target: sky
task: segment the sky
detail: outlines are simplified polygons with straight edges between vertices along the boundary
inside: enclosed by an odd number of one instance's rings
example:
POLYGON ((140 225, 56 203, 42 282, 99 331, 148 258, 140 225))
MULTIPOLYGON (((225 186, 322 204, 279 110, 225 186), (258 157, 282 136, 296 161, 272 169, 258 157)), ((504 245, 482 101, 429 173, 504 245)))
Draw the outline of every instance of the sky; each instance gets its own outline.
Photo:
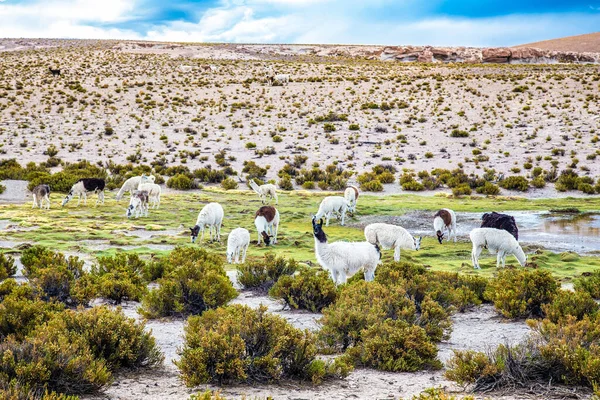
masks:
POLYGON ((0 37, 114 39, 124 39, 189 42, 344 44, 418 45, 455 46, 509 46, 560 37, 600 31, 600 0, 494 0, 366 0, 190 0, 184 1, 162 0, 0 0, 0 37))

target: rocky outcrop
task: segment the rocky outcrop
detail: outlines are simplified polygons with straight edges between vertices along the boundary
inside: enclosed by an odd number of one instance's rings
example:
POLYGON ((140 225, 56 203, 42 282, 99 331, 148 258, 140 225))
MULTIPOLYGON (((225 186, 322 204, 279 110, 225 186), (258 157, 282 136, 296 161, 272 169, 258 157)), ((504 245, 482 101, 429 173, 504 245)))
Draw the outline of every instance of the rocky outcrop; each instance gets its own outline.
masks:
POLYGON ((509 63, 511 58, 512 54, 511 50, 507 48, 486 48, 482 50, 482 63, 509 63))

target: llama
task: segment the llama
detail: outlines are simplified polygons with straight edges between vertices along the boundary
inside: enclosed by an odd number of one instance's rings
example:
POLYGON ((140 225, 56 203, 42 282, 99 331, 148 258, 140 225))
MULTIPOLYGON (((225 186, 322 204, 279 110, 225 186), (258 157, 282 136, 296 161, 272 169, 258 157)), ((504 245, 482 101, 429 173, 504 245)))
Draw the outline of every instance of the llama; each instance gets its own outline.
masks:
POLYGON ((272 184, 265 184, 259 186, 255 181, 251 179, 249 183, 251 187, 259 196, 259 197, 264 205, 267 201, 267 195, 271 199, 275 199, 275 204, 278 205, 278 197, 276 191, 276 186, 272 184))
POLYGON ((455 212, 449 209, 444 208, 440 210, 434 215, 434 219, 433 223, 437 238, 441 245, 444 237, 444 231, 448 229, 448 237, 447 241, 449 241, 451 236, 454 235, 454 242, 456 243, 457 239, 456 234, 456 216, 455 212))
POLYGON ((501 262, 504 269, 505 265, 505 259, 507 255, 513 254, 517 259, 520 265, 525 267, 527 258, 521 247, 512 234, 504 230, 493 228, 475 228, 470 233, 470 238, 473 245, 472 254, 472 261, 475 269, 481 269, 478 260, 483 249, 487 248, 491 254, 497 253, 497 262, 496 267, 498 268, 501 262))
POLYGON ((319 264, 325 269, 329 271, 333 280, 336 285, 345 284, 348 278, 352 276, 363 267, 365 281, 373 281, 375 270, 381 259, 381 253, 378 245, 367 242, 336 242, 329 244, 325 232, 322 230, 323 220, 318 221, 313 217, 312 223, 315 242, 315 255, 319 264))
POLYGON ((60 76, 61 72, 61 70, 59 69, 54 69, 50 67, 49 66, 49 70, 53 76, 60 76))
POLYGON ((326 218, 326 226, 329 226, 329 220, 331 216, 334 212, 341 216, 341 225, 343 226, 345 223, 345 216, 348 209, 348 204, 347 200, 343 197, 339 196, 329 196, 324 198, 320 204, 318 211, 314 218, 321 219, 324 215, 326 218))
POLYGON ((94 178, 84 178, 77 181, 72 187, 67 195, 62 202, 63 207, 70 201, 73 196, 78 195, 78 201, 77 206, 79 206, 82 195, 84 200, 84 205, 87 205, 87 193, 93 192, 98 194, 98 198, 96 202, 96 206, 100 202, 104 205, 104 195, 105 183, 104 179, 94 178))
POLYGON ((137 219, 141 216, 148 216, 148 211, 149 207, 148 205, 149 195, 148 191, 138 191, 136 190, 131 197, 129 205, 126 212, 126 215, 129 219, 133 214, 137 219))
POLYGON ((269 75, 267 76, 267 80, 270 84, 272 86, 279 85, 284 86, 289 84, 290 79, 290 75, 288 74, 279 74, 275 75, 269 75))
POLYGON ((158 209, 160 205, 160 199, 162 191, 160 185, 152 183, 141 183, 136 190, 143 191, 147 191, 149 195, 149 200, 152 204, 152 208, 158 209))
POLYGON ((193 66, 180 64, 178 68, 180 72, 184 73, 188 73, 192 71, 193 70, 193 66))
POLYGON ((245 263, 246 253, 250 243, 250 234, 247 229, 238 227, 230 232, 228 236, 226 256, 227 256, 227 262, 232 265, 232 261, 239 264, 240 253, 242 253, 242 264, 245 263))
POLYGON ((352 213, 354 213, 356 208, 357 200, 359 196, 359 192, 357 187, 352 185, 348 187, 347 187, 344 193, 344 196, 348 204, 348 211, 352 213))
POLYGON ((49 185, 45 184, 40 184, 35 187, 32 191, 33 197, 33 203, 32 208, 37 208, 35 207, 43 208, 45 202, 46 204, 46 209, 50 209, 50 201, 49 197, 50 193, 50 189, 49 185))
POLYGON ((414 250, 418 251, 419 250, 422 237, 413 237, 407 230, 402 227, 390 224, 382 223, 374 223, 366 226, 364 230, 365 237, 368 243, 380 245, 383 250, 394 248, 394 261, 399 261, 401 249, 414 250))
POLYGON ((147 175, 138 176, 132 177, 126 180, 118 192, 116 196, 116 200, 120 201, 125 193, 129 191, 131 196, 137 190, 140 184, 147 183, 154 183, 156 178, 152 175, 147 176, 147 175))
POLYGON ((277 243, 277 236, 280 219, 280 215, 277 209, 272 206, 261 206, 255 215, 255 225, 258 235, 257 245, 261 245, 261 239, 264 240, 266 246, 277 243))
POLYGON ((209 228, 210 240, 213 241, 213 229, 215 233, 214 237, 220 242, 220 231, 224 215, 223 207, 218 203, 213 202, 205 205, 198 215, 196 223, 194 227, 190 228, 191 232, 191 242, 195 243, 199 233, 201 232, 200 242, 203 240, 204 230, 207 225, 209 228))
POLYGON ((503 214, 493 211, 490 213, 484 213, 482 217, 482 221, 481 228, 492 228, 501 229, 506 231, 513 235, 516 240, 518 240, 518 228, 514 217, 506 214, 503 214))

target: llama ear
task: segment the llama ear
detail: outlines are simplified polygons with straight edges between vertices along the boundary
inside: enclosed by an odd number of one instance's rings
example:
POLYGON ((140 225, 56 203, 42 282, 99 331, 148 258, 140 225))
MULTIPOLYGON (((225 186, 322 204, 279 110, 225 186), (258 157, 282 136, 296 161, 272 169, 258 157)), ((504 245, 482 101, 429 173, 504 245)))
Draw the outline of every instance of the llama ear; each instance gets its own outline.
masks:
POLYGON ((319 222, 319 225, 322 226, 323 224, 323 219, 321 218, 319 222))

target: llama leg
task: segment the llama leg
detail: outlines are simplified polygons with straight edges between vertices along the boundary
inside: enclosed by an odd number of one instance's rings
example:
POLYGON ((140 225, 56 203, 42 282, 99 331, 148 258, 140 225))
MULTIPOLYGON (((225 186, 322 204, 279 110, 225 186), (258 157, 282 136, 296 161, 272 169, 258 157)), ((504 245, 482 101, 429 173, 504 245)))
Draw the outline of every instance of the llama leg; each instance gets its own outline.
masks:
POLYGON ((49 195, 46 195, 46 201, 47 207, 45 208, 50 209, 50 204, 51 206, 50 202, 49 195))
MULTIPOLYGON (((217 239, 220 243, 221 241, 220 234, 221 224, 220 222, 217 226, 217 239)), ((238 250, 238 257, 239 255, 239 248, 238 250)))
POLYGON ((500 249, 497 254, 497 263, 496 267, 499 268, 502 260, 503 258, 503 253, 500 249))
POLYGON ((204 232, 205 229, 204 224, 202 224, 201 229, 201 235, 200 242, 204 241, 203 240, 204 232))
POLYGON ((274 231, 273 244, 277 244, 278 225, 278 224, 273 226, 274 231))
POLYGON ((275 191, 274 195, 275 197, 275 202, 277 206, 278 204, 278 197, 275 191))
POLYGON ((457 236, 456 231, 457 233, 456 224, 457 223, 453 223, 452 226, 452 230, 454 237, 454 241, 456 244, 457 240, 457 236))
POLYGON ((341 214, 341 225, 344 226, 345 222, 345 218, 346 210, 344 209, 342 209, 341 214))
POLYGON ((400 259, 400 255, 401 251, 400 246, 397 245, 395 248, 394 255, 394 261, 398 262, 400 259))
POLYGON ((473 265, 475 269, 480 269, 480 265, 479 264, 478 259, 483 249, 484 248, 480 247, 474 245, 473 247, 472 254, 472 259, 473 265))
POLYGON ((32 209, 35 208, 36 208, 37 205, 35 193, 33 196, 33 200, 32 209))
POLYGON ((242 263, 245 263, 247 249, 248 249, 249 244, 248 244, 244 246, 243 251, 242 259, 242 263))
POLYGON ((329 226, 329 221, 331 213, 332 212, 327 212, 325 216, 326 216, 326 226, 329 226))

